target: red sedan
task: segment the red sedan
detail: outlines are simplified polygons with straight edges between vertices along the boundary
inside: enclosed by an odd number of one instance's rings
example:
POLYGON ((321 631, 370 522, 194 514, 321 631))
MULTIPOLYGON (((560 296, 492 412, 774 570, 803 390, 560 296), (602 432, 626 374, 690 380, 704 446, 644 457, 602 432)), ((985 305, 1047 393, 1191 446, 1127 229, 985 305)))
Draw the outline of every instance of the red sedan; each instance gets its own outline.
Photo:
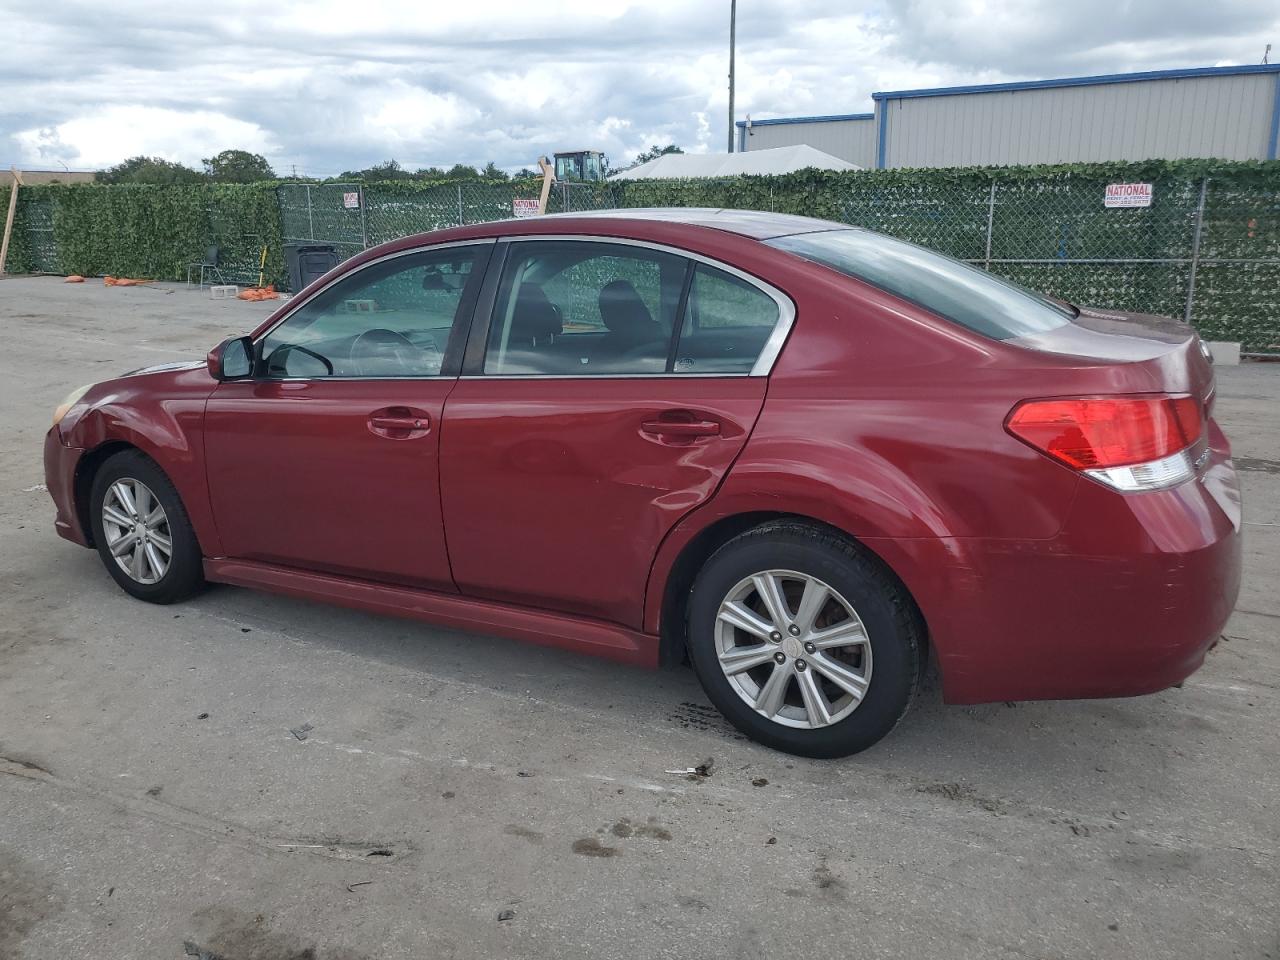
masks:
POLYGON ((907 711, 929 656, 935 658, 949 703, 1147 694, 1180 682, 1199 667, 1235 603, 1240 572, 1240 495, 1227 441, 1213 419, 1214 380, 1208 354, 1191 328, 1179 322, 1064 305, 909 243, 838 224, 768 213, 684 209, 620 211, 485 224, 407 238, 358 255, 284 305, 250 336, 224 341, 202 362, 152 367, 75 391, 59 408, 45 444, 46 473, 61 536, 98 550, 110 575, 133 597, 164 604, 189 596, 207 581, 249 586, 654 665, 688 657, 713 703, 745 734, 780 749, 822 758, 857 752, 882 738, 907 711))

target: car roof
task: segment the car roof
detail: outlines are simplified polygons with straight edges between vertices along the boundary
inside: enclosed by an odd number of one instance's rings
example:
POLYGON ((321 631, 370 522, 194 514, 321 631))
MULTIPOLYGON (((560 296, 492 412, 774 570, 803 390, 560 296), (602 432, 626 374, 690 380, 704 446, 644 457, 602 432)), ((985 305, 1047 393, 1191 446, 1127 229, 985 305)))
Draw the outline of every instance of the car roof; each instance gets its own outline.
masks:
POLYGON ((837 230, 861 230, 848 224, 778 213, 736 209, 687 207, 683 208, 619 208, 480 222, 401 237, 367 249, 341 264, 338 269, 349 271, 378 258, 413 248, 443 244, 535 235, 564 236, 580 233, 601 237, 627 237, 686 247, 713 256, 725 256, 727 252, 717 238, 730 242, 761 241, 792 235, 837 230))
POLYGON ((794 215, 761 211, 723 208, 673 207, 669 208, 622 208, 555 214, 540 219, 604 219, 642 221, 657 221, 707 227, 759 240, 765 240, 790 235, 851 228, 847 224, 794 215))

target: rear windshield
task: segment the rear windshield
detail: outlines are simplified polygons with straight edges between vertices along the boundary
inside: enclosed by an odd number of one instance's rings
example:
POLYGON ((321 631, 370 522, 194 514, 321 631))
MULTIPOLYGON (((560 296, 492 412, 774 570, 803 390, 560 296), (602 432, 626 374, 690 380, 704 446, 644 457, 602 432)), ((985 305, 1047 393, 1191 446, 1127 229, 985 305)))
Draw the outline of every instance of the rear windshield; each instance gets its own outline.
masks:
POLYGON ((767 244, 819 263, 918 304, 977 333, 996 339, 1010 339, 1048 331, 1066 324, 1075 314, 1072 310, 985 271, 911 243, 861 229, 814 232, 766 240, 767 244))

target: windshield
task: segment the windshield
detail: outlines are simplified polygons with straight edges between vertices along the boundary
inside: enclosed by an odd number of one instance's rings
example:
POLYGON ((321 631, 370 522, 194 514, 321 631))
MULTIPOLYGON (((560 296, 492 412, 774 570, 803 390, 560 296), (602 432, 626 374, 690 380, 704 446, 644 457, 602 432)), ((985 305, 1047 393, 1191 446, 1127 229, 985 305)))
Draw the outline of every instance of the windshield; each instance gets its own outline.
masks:
POLYGON ((1075 315, 1075 311, 985 271, 917 245, 862 229, 843 229, 786 236, 764 241, 770 245, 819 263, 918 304, 981 335, 1002 340, 1037 334, 1065 325, 1075 315))

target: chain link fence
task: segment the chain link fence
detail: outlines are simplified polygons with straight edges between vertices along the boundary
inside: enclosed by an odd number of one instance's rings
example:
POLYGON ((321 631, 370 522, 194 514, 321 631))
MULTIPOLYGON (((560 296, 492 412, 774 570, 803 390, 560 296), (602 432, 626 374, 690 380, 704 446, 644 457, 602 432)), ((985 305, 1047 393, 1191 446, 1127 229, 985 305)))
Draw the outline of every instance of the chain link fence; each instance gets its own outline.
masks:
POLYGON ((24 225, 27 253, 33 270, 37 272, 54 272, 57 266, 57 247, 54 226, 54 204, 48 199, 36 201, 23 205, 24 225))
MULTIPOLYGON (((502 182, 466 182, 427 184, 410 181, 368 184, 355 183, 285 184, 277 188, 285 244, 331 244, 342 260, 375 245, 409 235, 513 217, 515 200, 538 201, 542 187, 541 179, 502 182)), ((548 196, 547 213, 572 212, 616 205, 612 193, 586 184, 556 183, 548 196)))
MULTIPOLYGON (((1052 171, 872 171, 698 180, 552 184, 547 213, 644 206, 702 206, 768 210, 836 220, 917 242, 1049 294, 1077 303, 1177 317, 1195 324, 1205 338, 1240 341, 1249 352, 1280 352, 1280 176, 1224 163, 1221 175, 1147 175, 1125 168, 1118 175, 1154 181, 1151 206, 1117 209, 1103 206, 1104 179, 1052 171)), ((537 203, 543 182, 536 178, 503 182, 287 183, 177 196, 186 188, 165 188, 177 198, 164 208, 148 195, 111 187, 42 187, 21 193, 10 269, 51 273, 107 268, 112 260, 76 252, 87 230, 112 257, 138 246, 138 236, 96 236, 105 220, 122 221, 121 204, 154 203, 127 216, 131 222, 169 209, 182 218, 184 250, 173 253, 174 264, 198 257, 209 246, 219 248, 223 276, 235 282, 257 283, 264 247, 267 251, 266 280, 283 278, 283 245, 328 244, 344 259, 377 244, 408 235, 511 217, 518 202, 537 203), (66 190, 78 190, 79 204, 63 203, 66 190), (112 197, 85 192, 115 191, 112 197)), ((130 259, 154 271, 162 256, 130 259)))
POLYGON ((362 185, 341 183, 307 184, 290 183, 279 186, 276 191, 279 206, 283 239, 286 244, 320 244, 333 246, 344 260, 369 246, 364 206, 362 185))
POLYGON ((1150 207, 1105 208, 1098 183, 1086 181, 993 180, 986 190, 956 188, 905 209, 898 203, 890 217, 860 202, 849 203, 844 220, 915 241, 976 264, 1022 284, 1072 302, 1177 317, 1196 324, 1206 339, 1240 340, 1253 349, 1280 350, 1280 226, 1276 192, 1243 191, 1203 178, 1158 183, 1150 207))
POLYGON ((1080 304, 1177 317, 1195 325, 1206 339, 1239 341, 1251 352, 1280 352, 1280 189, 1203 177, 1157 179, 1149 207, 1107 208, 1103 204, 1104 184, 1093 178, 1009 176, 946 178, 943 171, 923 171, 940 176, 883 182, 871 172, 824 178, 806 188, 785 178, 742 178, 625 185, 621 205, 708 206, 766 210, 825 218, 871 229, 920 244, 974 264, 1036 290, 1080 304))

